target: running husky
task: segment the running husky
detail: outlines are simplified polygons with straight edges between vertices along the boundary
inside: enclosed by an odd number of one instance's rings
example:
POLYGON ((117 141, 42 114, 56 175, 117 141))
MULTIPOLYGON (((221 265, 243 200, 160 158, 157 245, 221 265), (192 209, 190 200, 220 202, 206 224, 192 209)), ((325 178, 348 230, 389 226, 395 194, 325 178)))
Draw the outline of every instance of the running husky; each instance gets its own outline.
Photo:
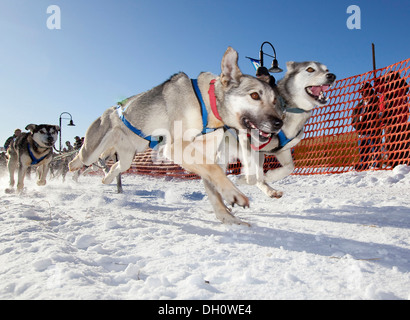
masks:
POLYGON ((16 169, 18 168, 18 178, 17 191, 21 192, 24 187, 24 180, 27 169, 31 166, 37 167, 37 172, 39 176, 37 184, 41 186, 46 184, 46 177, 49 170, 49 166, 53 155, 53 147, 57 139, 60 130, 59 126, 54 125, 40 124, 42 125, 28 124, 25 129, 31 131, 23 133, 19 136, 12 143, 7 151, 9 159, 8 162, 8 168, 10 176, 10 188, 6 189, 6 193, 10 193, 14 192, 13 187, 15 183, 14 174, 16 169))
MULTIPOLYGON (((325 105, 329 99, 325 96, 325 92, 330 89, 336 78, 334 74, 329 72, 326 66, 318 62, 309 61, 311 62, 287 62, 287 72, 284 78, 280 80, 275 88, 278 103, 283 111, 283 124, 282 128, 278 134, 273 136, 267 143, 263 144, 253 143, 251 140, 246 151, 238 154, 239 156, 243 155, 242 161, 246 177, 247 184, 256 184, 264 193, 270 197, 280 198, 284 193, 275 190, 266 183, 280 180, 292 173, 294 169, 294 165, 291 150, 294 147, 301 141, 304 133, 304 126, 310 117, 314 107, 325 105), (274 155, 282 166, 263 174, 263 164, 265 154, 270 155, 274 155)), ((229 139, 231 155, 235 149, 235 139, 229 139)), ((240 180, 244 181, 244 176, 240 180)))
POLYGON ((149 146, 159 142, 164 151, 165 156, 189 171, 197 174, 203 178, 206 190, 217 217, 223 223, 247 224, 232 215, 230 209, 225 205, 223 200, 232 205, 237 204, 243 207, 249 207, 249 199, 239 191, 227 177, 223 169, 214 162, 218 145, 212 145, 215 133, 201 134, 226 126, 239 130, 251 132, 260 143, 264 143, 281 129, 280 113, 275 107, 275 93, 268 83, 251 76, 242 74, 237 64, 238 58, 237 52, 229 47, 223 56, 220 76, 209 73, 201 73, 197 80, 192 80, 183 73, 176 74, 164 83, 144 93, 129 98, 125 104, 125 109, 120 106, 110 108, 88 128, 84 143, 77 157, 69 163, 70 171, 76 171, 84 165, 92 165, 104 151, 113 148, 117 154, 119 159, 103 179, 103 183, 111 183, 116 176, 129 168, 136 152, 142 152, 149 146), (196 152, 205 148, 206 152, 196 152))

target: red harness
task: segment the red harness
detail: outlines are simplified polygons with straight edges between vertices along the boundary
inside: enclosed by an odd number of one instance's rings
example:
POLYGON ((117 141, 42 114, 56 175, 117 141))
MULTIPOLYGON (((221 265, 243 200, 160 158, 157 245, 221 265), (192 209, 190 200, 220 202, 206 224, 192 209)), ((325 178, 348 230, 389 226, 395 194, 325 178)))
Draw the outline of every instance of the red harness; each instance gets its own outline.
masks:
MULTIPOLYGON (((211 109, 214 115, 217 119, 222 121, 222 118, 221 118, 217 109, 215 91, 215 84, 216 80, 215 79, 210 81, 210 87, 208 92, 210 101, 211 109)), ((256 146, 251 143, 251 148, 255 151, 259 151, 262 149, 271 142, 272 138, 271 136, 268 141, 265 143, 261 145, 256 146)), ((252 137, 250 136, 252 135, 248 134, 248 138, 252 137)))

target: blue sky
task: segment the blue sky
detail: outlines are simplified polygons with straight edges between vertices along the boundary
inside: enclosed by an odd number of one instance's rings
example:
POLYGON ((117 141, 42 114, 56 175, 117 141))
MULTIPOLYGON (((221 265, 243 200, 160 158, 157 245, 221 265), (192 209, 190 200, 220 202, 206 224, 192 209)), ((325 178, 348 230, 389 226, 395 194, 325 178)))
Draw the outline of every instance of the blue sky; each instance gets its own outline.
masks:
MULTIPOLYGON (((284 69, 286 61, 316 60, 325 63, 340 79, 372 70, 371 43, 376 44, 376 60, 378 69, 410 57, 410 0, 318 0, 304 1, 182 0, 0 0, 0 144, 1 146, 17 127, 23 129, 28 123, 41 123, 58 124, 60 113, 69 111, 77 127, 67 127, 68 120, 63 119, 62 138, 72 142, 75 135, 83 136, 89 125, 109 107, 118 101, 158 85, 177 72, 183 71, 194 79, 202 71, 220 72, 220 61, 227 47, 231 46, 239 52, 239 65, 244 73, 254 74, 254 69, 245 56, 258 57, 261 44, 265 41, 271 42, 275 47, 280 66, 284 69), (47 9, 49 5, 58 5, 61 10, 61 30, 49 30, 46 23, 48 18, 47 9), (346 12, 349 5, 359 5, 361 12, 361 29, 348 30, 346 22, 350 15, 346 12)), ((271 59, 265 56, 265 65, 270 65, 271 59)), ((269 46, 264 46, 264 52, 271 54, 269 46)), ((284 76, 277 73, 277 80, 284 76)))

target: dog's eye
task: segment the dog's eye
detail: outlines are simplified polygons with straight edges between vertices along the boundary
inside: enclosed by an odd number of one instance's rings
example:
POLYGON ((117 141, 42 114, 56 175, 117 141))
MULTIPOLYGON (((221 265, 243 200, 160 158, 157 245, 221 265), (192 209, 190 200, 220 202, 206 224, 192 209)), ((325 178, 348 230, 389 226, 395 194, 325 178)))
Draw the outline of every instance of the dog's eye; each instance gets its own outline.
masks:
POLYGON ((254 92, 250 94, 251 98, 254 100, 260 100, 260 95, 256 92, 254 92))
POLYGON ((310 67, 305 70, 310 73, 311 73, 315 71, 316 70, 311 67, 310 67))

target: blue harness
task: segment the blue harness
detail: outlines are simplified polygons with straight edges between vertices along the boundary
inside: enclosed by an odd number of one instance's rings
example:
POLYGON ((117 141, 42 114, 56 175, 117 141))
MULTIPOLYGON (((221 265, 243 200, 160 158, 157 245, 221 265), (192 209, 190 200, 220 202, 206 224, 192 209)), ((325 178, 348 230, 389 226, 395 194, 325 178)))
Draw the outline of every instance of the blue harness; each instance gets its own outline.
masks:
MULTIPOLYGON (((303 129, 302 130, 298 132, 296 136, 293 138, 287 138, 283 131, 278 132, 277 136, 279 140, 279 146, 274 149, 270 151, 273 152, 278 151, 284 147, 296 137, 300 134, 303 129)), ((300 114, 310 112, 299 108, 287 108, 285 100, 280 96, 278 96, 282 109, 284 113, 288 112, 289 113, 293 113, 300 114)))
POLYGON ((197 98, 201 106, 202 119, 203 127, 202 134, 205 134, 210 133, 216 130, 215 128, 209 128, 207 127, 208 123, 208 113, 205 104, 203 100, 202 95, 199 89, 197 79, 191 79, 192 84, 197 98))
POLYGON ((163 140, 163 136, 158 137, 154 137, 149 135, 144 134, 142 131, 134 127, 125 117, 123 113, 122 107, 119 104, 116 109, 119 116, 119 117, 125 125, 127 127, 134 133, 144 139, 148 141, 149 141, 149 147, 153 149, 163 140))
MULTIPOLYGON (((142 131, 134 127, 125 117, 123 113, 122 107, 121 105, 117 105, 116 109, 120 119, 125 125, 127 127, 133 132, 137 135, 146 140, 150 142, 149 147, 153 149, 161 142, 163 141, 163 136, 156 137, 144 134, 142 131)), ((197 98, 201 106, 202 121, 203 127, 201 134, 205 134, 213 132, 218 128, 208 128, 208 113, 200 91, 198 85, 197 79, 191 79, 192 85, 197 98)), ((234 134, 228 126, 224 125, 224 128, 234 134)))
MULTIPOLYGON (((207 110, 200 91, 198 86, 197 79, 191 79, 192 84, 197 98, 201 106, 202 119, 203 129, 201 133, 201 134, 205 134, 213 132, 219 128, 208 128, 208 112, 207 110)), ((238 139, 238 137, 234 129, 231 129, 229 126, 225 125, 222 127, 227 131, 228 131, 238 139)))
POLYGON ((31 165, 36 165, 38 164, 48 156, 50 154, 48 154, 44 156, 39 159, 36 158, 31 150, 29 142, 27 145, 28 151, 29 154, 31 159, 32 159, 32 161, 31 165))
MULTIPOLYGON (((122 108, 119 104, 116 109, 119 117, 126 127, 130 129, 134 133, 144 139, 150 142, 149 147, 153 149, 163 140, 162 136, 158 137, 154 137, 149 135, 144 134, 141 130, 134 127, 125 117, 122 108)), ((197 79, 192 79, 192 84, 197 98, 200 103, 201 107, 202 119, 203 127, 202 134, 206 134, 212 132, 216 130, 215 128, 207 128, 208 120, 208 113, 204 102, 198 86, 197 79)))
POLYGON ((294 138, 289 139, 289 137, 288 139, 282 130, 277 134, 279 141, 279 146, 277 148, 281 149, 282 148, 288 144, 288 143, 294 139, 294 138))

